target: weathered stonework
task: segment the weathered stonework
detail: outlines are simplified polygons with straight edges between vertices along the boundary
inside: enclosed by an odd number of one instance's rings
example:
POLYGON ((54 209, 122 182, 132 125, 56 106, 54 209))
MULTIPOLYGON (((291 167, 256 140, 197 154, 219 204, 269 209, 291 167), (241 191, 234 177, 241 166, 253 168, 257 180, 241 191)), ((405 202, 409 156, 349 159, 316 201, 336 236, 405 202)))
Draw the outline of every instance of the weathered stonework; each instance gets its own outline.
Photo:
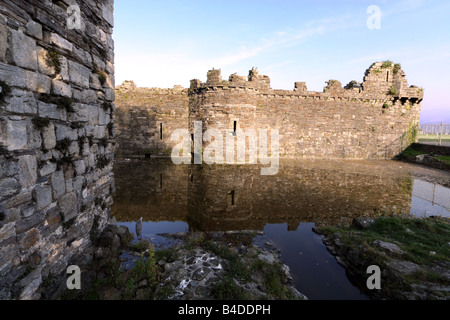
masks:
POLYGON ((126 82, 116 90, 116 112, 114 122, 116 126, 116 153, 120 155, 135 154, 158 156, 170 156, 171 150, 175 143, 169 140, 174 129, 187 128, 189 104, 188 90, 180 87, 175 87, 172 89, 158 89, 136 88, 133 82, 126 82))
POLYGON ((0 250, 0 299, 39 299, 49 278, 63 274, 72 258, 83 253, 93 245, 89 233, 100 231, 108 224, 114 178, 112 172, 112 146, 113 132, 112 115, 114 111, 114 52, 112 36, 113 28, 113 0, 41 1, 8 0, 0 2, 0 250), (81 29, 70 29, 67 24, 69 5, 78 5, 81 13, 81 29), (100 73, 107 79, 100 86, 98 78, 100 73))
POLYGON ((409 87, 404 74, 399 65, 377 62, 367 69, 363 84, 353 83, 344 89, 339 81, 330 80, 322 93, 308 91, 304 82, 297 82, 293 91, 271 89, 269 77, 260 75, 256 69, 251 70, 247 79, 236 74, 231 75, 228 81, 223 81, 219 70, 210 70, 207 75, 207 80, 204 84, 199 79, 192 80, 190 89, 154 89, 136 88, 132 82, 125 83, 117 88, 117 118, 118 154, 143 153, 162 155, 169 155, 174 143, 169 138, 174 129, 189 129, 190 133, 194 133, 193 121, 202 121, 203 132, 211 128, 220 130, 228 135, 232 135, 235 127, 242 130, 255 129, 280 130, 280 157, 321 158, 383 159, 391 158, 398 154, 414 140, 414 128, 419 124, 420 104, 423 98, 423 90, 414 86, 409 87))

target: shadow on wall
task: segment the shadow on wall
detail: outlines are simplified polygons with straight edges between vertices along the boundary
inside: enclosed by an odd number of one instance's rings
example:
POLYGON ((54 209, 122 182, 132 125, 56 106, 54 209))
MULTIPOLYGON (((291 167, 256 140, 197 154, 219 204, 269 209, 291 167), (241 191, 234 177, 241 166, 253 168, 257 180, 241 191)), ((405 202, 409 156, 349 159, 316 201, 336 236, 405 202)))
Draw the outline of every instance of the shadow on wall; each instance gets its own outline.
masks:
POLYGON ((144 156, 149 157, 153 155, 162 155, 168 148, 162 139, 162 123, 157 121, 155 113, 143 108, 137 108, 130 112, 117 108, 115 116, 116 129, 117 133, 116 138, 116 148, 115 152, 117 156, 128 156, 132 155, 137 156, 144 156))

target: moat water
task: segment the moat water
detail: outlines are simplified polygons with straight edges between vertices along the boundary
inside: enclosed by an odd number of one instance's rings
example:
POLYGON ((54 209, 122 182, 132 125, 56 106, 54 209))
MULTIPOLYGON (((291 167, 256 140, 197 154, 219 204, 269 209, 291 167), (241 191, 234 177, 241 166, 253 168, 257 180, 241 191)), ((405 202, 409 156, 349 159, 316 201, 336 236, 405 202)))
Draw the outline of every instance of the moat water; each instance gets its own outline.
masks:
POLYGON ((272 176, 261 176, 259 166, 245 165, 226 166, 212 165, 174 165, 170 160, 146 159, 116 159, 114 171, 117 189, 114 198, 113 213, 119 224, 127 226, 133 234, 135 223, 142 216, 144 221, 143 235, 154 242, 164 244, 164 239, 157 234, 193 231, 229 231, 252 230, 263 231, 264 235, 259 237, 259 241, 268 241, 280 249, 283 261, 290 267, 296 288, 312 300, 363 300, 368 298, 349 278, 344 270, 327 250, 320 236, 312 232, 315 225, 349 225, 355 217, 364 216, 376 217, 386 214, 425 216, 450 216, 450 173, 420 166, 393 161, 346 161, 281 160, 279 174, 272 176))

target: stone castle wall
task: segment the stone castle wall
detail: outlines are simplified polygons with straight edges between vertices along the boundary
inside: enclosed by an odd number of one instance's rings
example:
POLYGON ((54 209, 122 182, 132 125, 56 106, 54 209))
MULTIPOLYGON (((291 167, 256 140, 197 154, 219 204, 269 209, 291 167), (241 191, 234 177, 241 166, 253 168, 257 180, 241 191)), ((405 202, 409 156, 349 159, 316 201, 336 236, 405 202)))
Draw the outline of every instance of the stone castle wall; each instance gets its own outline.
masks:
POLYGON ((160 156, 170 156, 171 150, 175 144, 170 139, 172 132, 177 129, 186 127, 188 122, 189 99, 187 90, 180 87, 176 87, 172 89, 156 89, 136 88, 133 82, 126 82, 117 89, 116 101, 116 105, 121 107, 116 110, 115 122, 117 130, 116 135, 116 153, 119 155, 132 155, 134 154, 160 156))
MULTIPOLYGON (((304 82, 297 82, 293 91, 271 89, 269 77, 260 75, 256 69, 251 70, 247 79, 236 74, 231 75, 228 81, 223 81, 220 70, 209 70, 205 84, 197 79, 191 81, 190 90, 178 90, 175 95, 172 90, 135 88, 124 97, 122 85, 117 89, 118 97, 117 106, 123 118, 118 118, 120 130, 118 137, 122 141, 122 145, 133 144, 136 149, 146 149, 152 154, 155 149, 152 139, 135 139, 145 131, 154 137, 158 137, 158 125, 168 128, 189 129, 190 133, 194 133, 194 121, 202 121, 204 131, 211 128, 219 129, 231 136, 235 129, 277 129, 280 133, 280 157, 318 158, 389 159, 399 153, 414 140, 414 128, 419 124, 420 104, 423 98, 423 90, 414 86, 409 87, 402 69, 398 64, 378 62, 374 64, 367 70, 362 84, 355 83, 344 89, 339 81, 330 80, 322 93, 308 91, 304 82), (130 121, 133 115, 143 109, 152 110, 142 122, 130 121), (155 103, 160 91, 164 92, 164 108, 155 103), (186 120, 186 95, 189 100, 186 120), (157 124, 153 122, 152 117, 158 117, 157 124), (170 117, 168 109, 173 113, 170 117)), ((160 141, 166 146, 157 148, 170 150, 173 145, 171 141, 160 141)), ((227 141, 224 135, 224 146, 227 141)))
POLYGON ((92 244, 91 237, 104 228, 109 219, 109 207, 112 202, 113 177, 112 170, 114 129, 112 122, 115 96, 114 87, 113 0, 42 1, 32 0, 7 0, 0 3, 0 299, 41 299, 41 289, 55 275, 64 274, 71 259, 82 254, 92 244), (67 24, 70 17, 75 24, 73 29, 67 24), (80 16, 75 13, 78 7, 80 16))

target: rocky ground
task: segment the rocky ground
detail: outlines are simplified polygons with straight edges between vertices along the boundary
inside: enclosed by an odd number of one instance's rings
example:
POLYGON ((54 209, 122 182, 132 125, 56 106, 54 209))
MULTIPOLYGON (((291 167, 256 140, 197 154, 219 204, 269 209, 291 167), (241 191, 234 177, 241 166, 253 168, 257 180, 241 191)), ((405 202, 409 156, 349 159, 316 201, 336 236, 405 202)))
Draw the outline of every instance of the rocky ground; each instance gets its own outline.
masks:
POLYGON ((212 299, 227 300, 279 299, 281 300, 296 299, 302 300, 307 298, 293 287, 289 268, 281 262, 279 250, 266 242, 256 244, 254 238, 259 236, 256 232, 183 233, 161 235, 155 245, 151 239, 135 240, 127 243, 131 237, 126 227, 111 226, 99 238, 92 263, 84 269, 84 281, 81 291, 66 291, 63 295, 63 299, 135 300, 208 300, 212 299))
POLYGON ((352 227, 327 227, 315 228, 316 232, 324 236, 324 241, 330 251, 347 271, 350 276, 360 283, 361 288, 366 287, 366 282, 369 276, 367 272, 368 266, 373 265, 379 266, 381 270, 381 289, 366 290, 366 293, 374 299, 417 300, 448 300, 450 296, 450 224, 448 219, 431 217, 426 219, 410 218, 393 218, 385 217, 380 219, 362 218, 354 219, 352 227))

